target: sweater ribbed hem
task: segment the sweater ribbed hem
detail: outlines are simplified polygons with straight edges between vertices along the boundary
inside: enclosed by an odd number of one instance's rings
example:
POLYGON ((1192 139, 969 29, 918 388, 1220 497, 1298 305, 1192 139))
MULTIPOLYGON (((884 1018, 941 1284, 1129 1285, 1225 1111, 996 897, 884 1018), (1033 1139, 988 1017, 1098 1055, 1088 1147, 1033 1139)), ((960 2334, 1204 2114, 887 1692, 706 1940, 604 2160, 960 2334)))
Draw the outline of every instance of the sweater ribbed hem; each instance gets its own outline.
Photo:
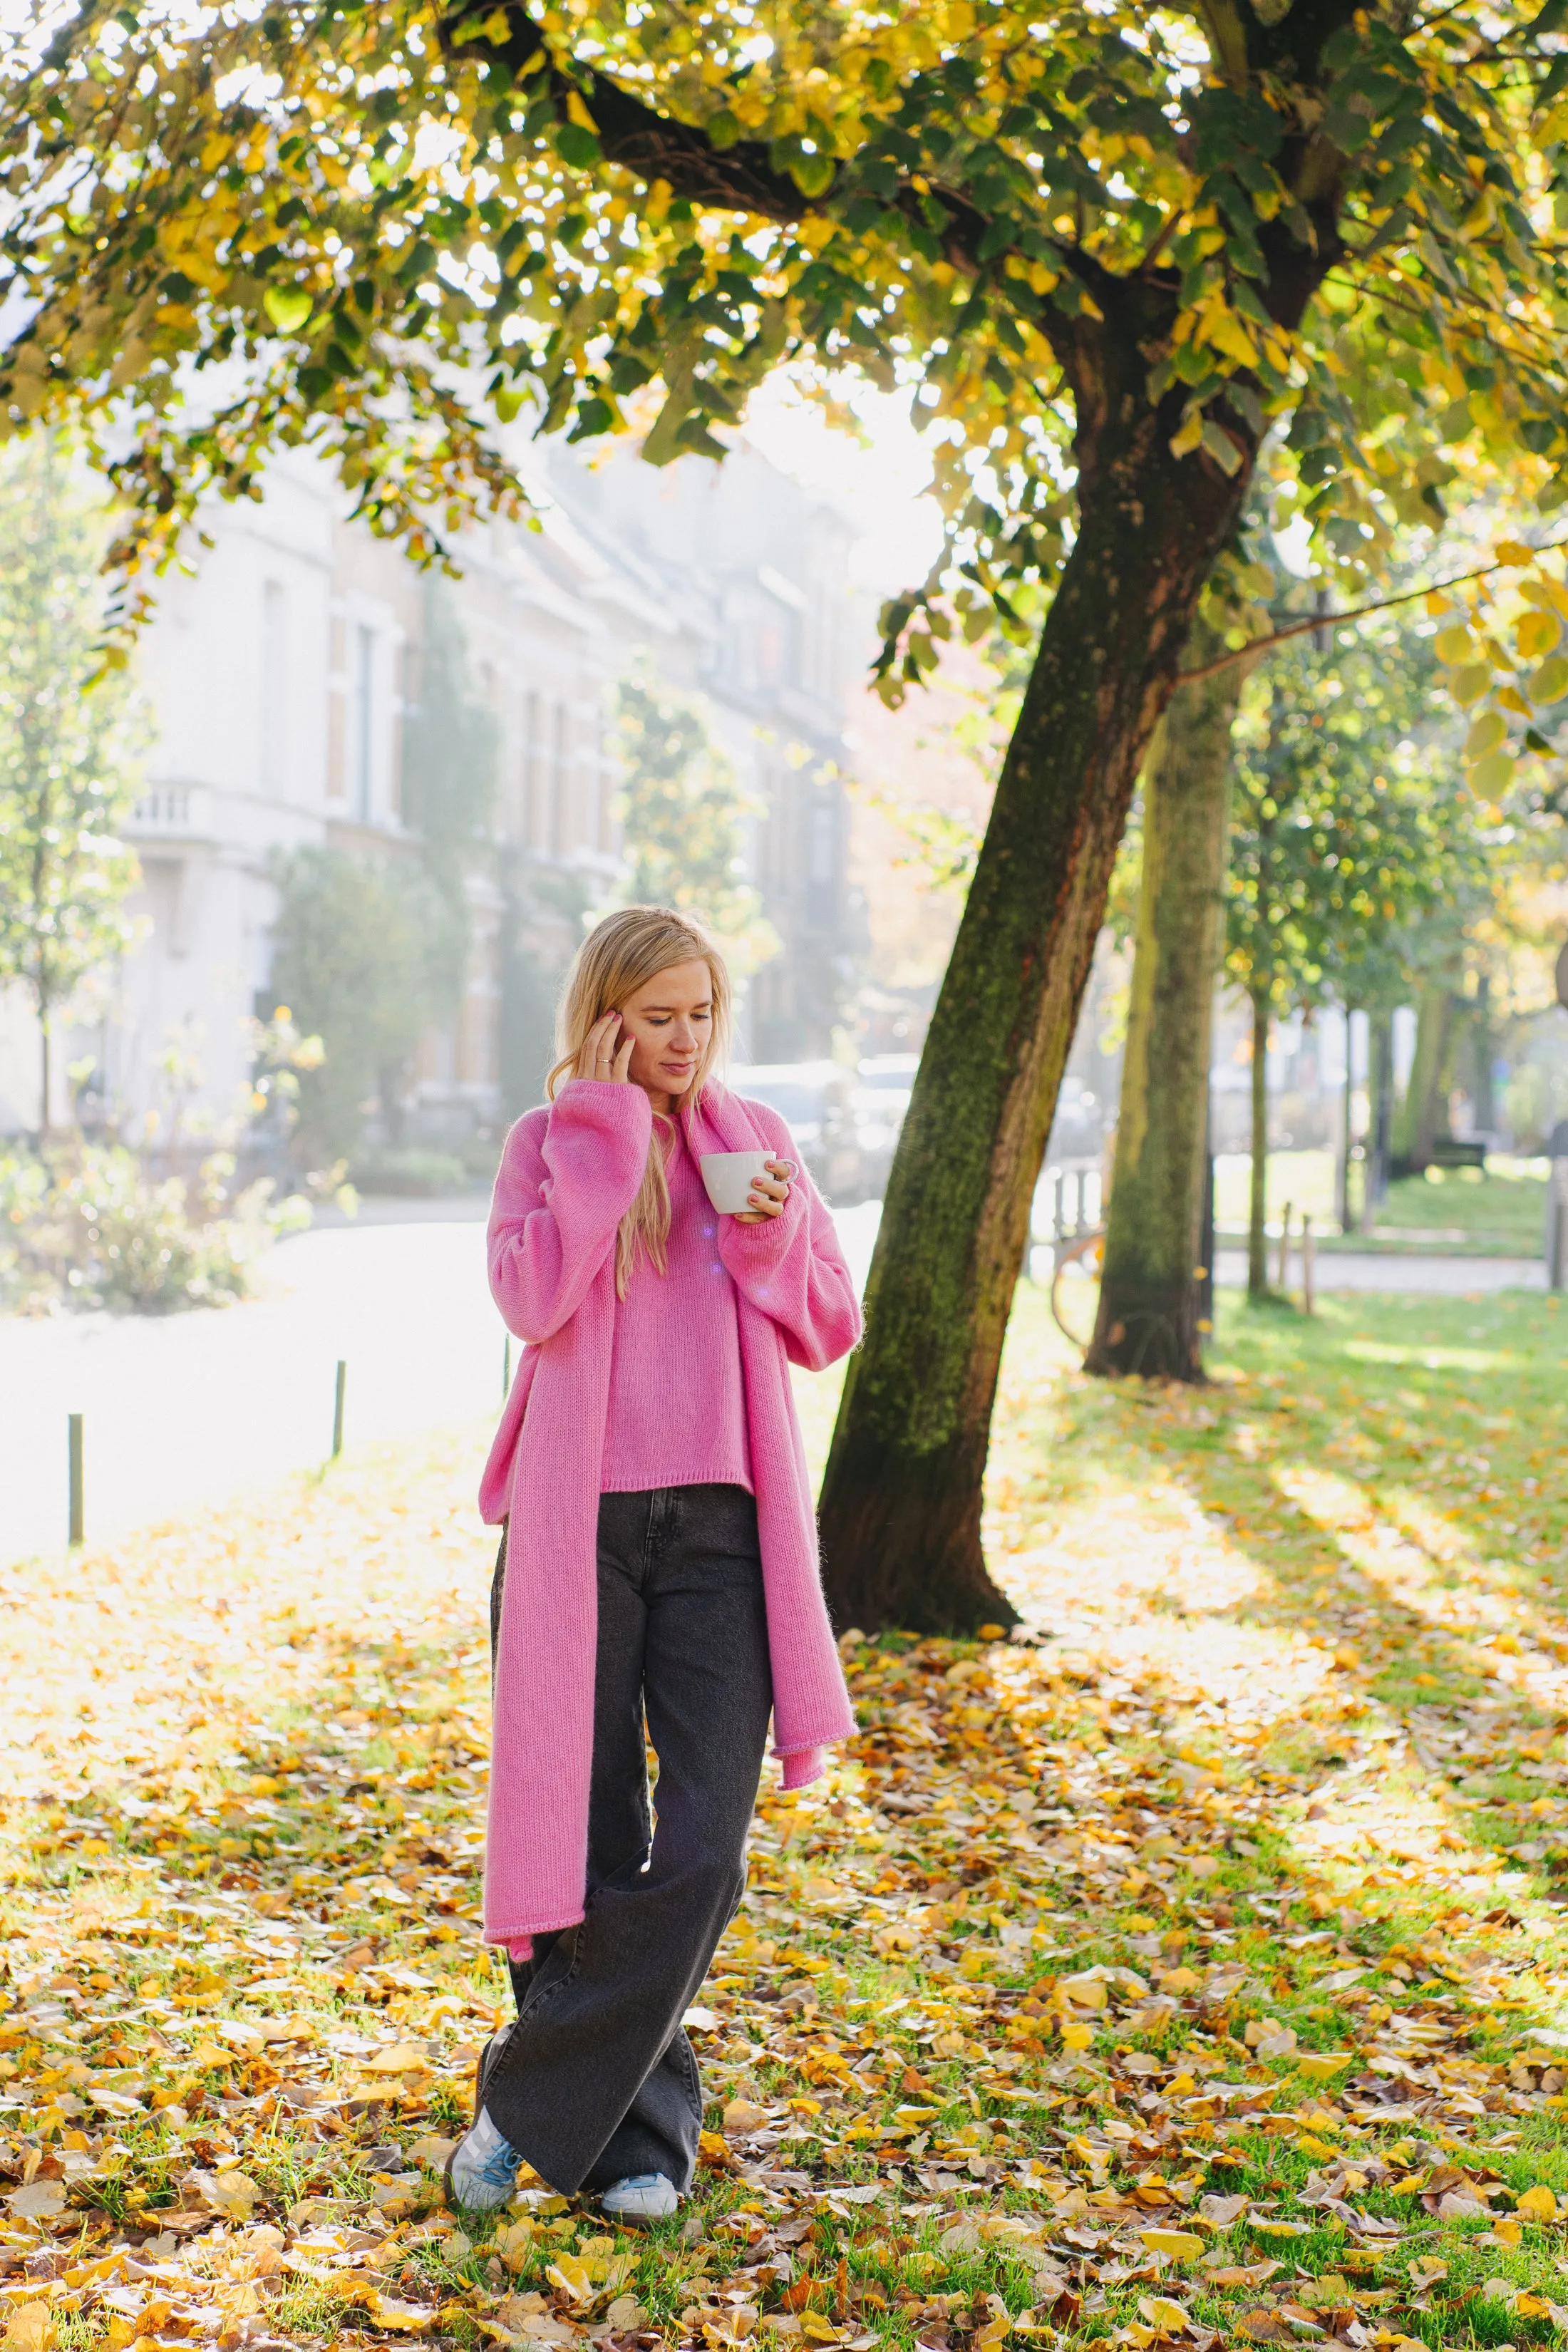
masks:
POLYGON ((645 1475, 642 1471, 610 1475, 602 1480, 601 1494, 655 1492, 689 1486, 725 1485, 738 1486, 749 1493, 754 1492, 752 1481, 743 1465, 721 1463, 682 1469, 660 1468, 657 1475, 645 1475))

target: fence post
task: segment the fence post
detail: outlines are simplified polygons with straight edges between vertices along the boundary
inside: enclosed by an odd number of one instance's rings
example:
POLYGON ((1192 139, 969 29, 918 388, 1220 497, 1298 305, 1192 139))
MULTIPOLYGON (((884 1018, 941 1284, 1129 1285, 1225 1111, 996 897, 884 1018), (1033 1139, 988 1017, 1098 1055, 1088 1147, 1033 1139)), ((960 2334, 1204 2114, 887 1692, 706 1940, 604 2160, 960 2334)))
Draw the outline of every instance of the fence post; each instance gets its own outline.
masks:
POLYGON ((346 1377, 346 1360, 338 1360, 336 1366, 334 1409, 331 1456, 334 1460, 341 1455, 343 1442, 346 1377))
POLYGON ((504 1339, 503 1357, 502 1405, 509 1402, 511 1384, 511 1336, 509 1331, 504 1339))
POLYGON ((1294 1204, 1287 1202, 1284 1207, 1279 1243, 1276 1287, 1282 1293, 1286 1290, 1288 1280, 1289 1236, 1294 1204))
MULTIPOLYGON (((1560 1292, 1564 1289, 1568 1265, 1568 1201, 1564 1197, 1563 1189, 1554 1181, 1548 1200, 1547 1287, 1551 1292, 1560 1292)), ((1553 1174, 1555 1180, 1556 1166, 1554 1162, 1553 1174)))
POLYGON ((1312 1316, 1315 1310, 1315 1237, 1310 1214, 1303 1214, 1301 1241, 1303 1286, 1303 1309, 1306 1315, 1312 1316))
POLYGON ((80 1412, 68 1415, 68 1540, 71 1547, 78 1547, 84 1542, 84 1505, 83 1416, 80 1412))

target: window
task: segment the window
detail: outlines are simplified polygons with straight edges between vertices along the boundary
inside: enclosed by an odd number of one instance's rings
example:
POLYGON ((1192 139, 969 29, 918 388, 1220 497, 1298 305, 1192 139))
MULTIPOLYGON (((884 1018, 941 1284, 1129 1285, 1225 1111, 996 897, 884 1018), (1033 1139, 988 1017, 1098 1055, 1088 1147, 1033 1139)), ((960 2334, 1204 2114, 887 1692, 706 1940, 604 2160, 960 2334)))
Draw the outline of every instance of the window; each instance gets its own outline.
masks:
POLYGON ((531 849, 542 845, 542 774, 543 756, 542 697, 531 690, 526 697, 522 753, 522 815, 521 836, 525 845, 531 849))
POLYGON ((363 622, 354 628, 355 654, 353 677, 355 813, 362 823, 369 823, 372 812, 374 696, 375 640, 374 630, 363 622))
POLYGON ((555 856, 563 856, 569 846, 569 715, 565 704, 554 705, 552 753, 551 849, 555 856))
POLYGON ((288 680, 287 593, 282 583, 268 580, 264 583, 260 653, 260 782, 263 794, 276 799, 285 795, 287 767, 287 686, 288 680))
POLYGON ((346 797, 347 781, 346 625, 341 616, 332 617, 330 629, 330 652, 327 793, 329 799, 341 802, 346 797))

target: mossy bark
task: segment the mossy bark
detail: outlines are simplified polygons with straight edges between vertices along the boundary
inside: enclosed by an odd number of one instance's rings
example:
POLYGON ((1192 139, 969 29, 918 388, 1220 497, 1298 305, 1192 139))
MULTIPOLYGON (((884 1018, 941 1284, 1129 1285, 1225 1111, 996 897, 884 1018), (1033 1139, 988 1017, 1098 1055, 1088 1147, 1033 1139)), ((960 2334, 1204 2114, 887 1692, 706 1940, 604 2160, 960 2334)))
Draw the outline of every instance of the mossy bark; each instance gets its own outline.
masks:
POLYGON ((1270 1026, 1270 998, 1267 987, 1251 991, 1252 1028, 1251 1113, 1247 1295, 1250 1299, 1258 1300, 1268 1294, 1266 1240, 1268 1135, 1267 1058, 1270 1026))
MULTIPOLYGON (((1202 1379, 1200 1239, 1204 1205, 1212 1011, 1222 931, 1230 784, 1230 734, 1244 674, 1237 663, 1175 693, 1165 714, 1144 772, 1142 873, 1111 1192, 1097 1325, 1084 1364, 1090 1373, 1202 1379)), ((1217 635, 1199 625, 1188 645, 1187 667, 1199 667, 1222 649, 1217 635)))
POLYGON ((1443 1123, 1443 1095, 1454 1028, 1455 997, 1447 984, 1431 981, 1422 987, 1417 999, 1417 1024, 1415 1047, 1405 1093, 1394 1120, 1394 1160, 1400 1173, 1420 1173, 1431 1162, 1435 1138, 1443 1123))
POLYGON ((1137 772, 1166 698, 1205 581, 1239 512, 1255 452, 1245 425, 1237 426, 1237 471, 1227 476, 1207 455, 1171 456, 1180 405, 1147 406, 1145 344, 1163 316, 1160 298, 1108 282, 1095 291, 1113 315, 1086 331, 1071 368, 1078 418, 1080 527, 1046 624, 928 1039, 891 1177, 866 1297, 867 1339, 848 1371, 819 1511, 828 1596, 840 1626, 958 1629, 1014 1622, 1016 1612, 985 1572, 980 1533, 982 1487, 1002 1344, 1026 1241, 1030 1206, 1137 772))

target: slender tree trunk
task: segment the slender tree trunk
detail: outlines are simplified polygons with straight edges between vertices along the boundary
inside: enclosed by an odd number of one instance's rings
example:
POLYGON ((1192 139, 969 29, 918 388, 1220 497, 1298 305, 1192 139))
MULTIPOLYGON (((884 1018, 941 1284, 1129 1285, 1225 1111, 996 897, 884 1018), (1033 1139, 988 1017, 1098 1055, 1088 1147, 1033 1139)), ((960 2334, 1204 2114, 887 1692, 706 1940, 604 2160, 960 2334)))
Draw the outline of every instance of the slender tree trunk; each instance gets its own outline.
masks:
POLYGON ((1345 1068, 1343 1087, 1341 1146, 1337 1173, 1338 1212, 1342 1233, 1347 1234, 1354 1231, 1355 1220, 1352 1196, 1352 1155, 1353 1140, 1352 1127, 1353 1095, 1351 1041, 1353 1008, 1347 1003, 1344 1009, 1345 1033, 1345 1068))
POLYGON ((1490 1139, 1496 1132, 1493 1067, 1494 1042, 1492 1031, 1489 978, 1483 974, 1479 978, 1469 1038, 1472 1065, 1471 1101, 1473 1131, 1490 1139))
POLYGON ((51 1102, 52 1071, 50 1013, 47 1003, 40 1005, 38 1017, 40 1084, 39 1133, 40 1149, 47 1145, 51 1134, 50 1106, 51 1102))
POLYGON ((1270 1019, 1269 993, 1266 986, 1251 991, 1252 1034, 1250 1172, 1247 1292, 1249 1299, 1258 1300, 1268 1295, 1266 1234, 1268 1147, 1268 1097, 1267 1075, 1270 1019))
POLYGON ((1205 457, 1172 457, 1176 405, 1147 408, 1141 299, 1109 283, 1096 296, 1111 308, 1105 325, 1087 329, 1073 365, 1079 468, 1079 530, 1047 618, 930 1033, 891 1177, 867 1294, 868 1339, 850 1366, 821 1499, 827 1593, 841 1625, 933 1629, 1009 1623, 1016 1614, 986 1574, 980 1539, 982 1488, 1001 1348, 1027 1235, 1030 1204, 1138 768, 1168 693, 1202 587, 1244 499, 1253 446, 1228 478, 1205 457))
POLYGON ((1417 1025, 1415 1048, 1405 1097, 1396 1119, 1394 1149, 1395 1160, 1402 1172, 1419 1173, 1431 1163, 1436 1135, 1439 1129, 1444 1076, 1447 1064, 1455 1006, 1454 993, 1445 982, 1427 982, 1417 997, 1417 1025))
POLYGON ((1385 1199, 1391 1172, 1393 1117, 1393 1047, 1391 1013, 1384 1009, 1369 1017, 1369 1084, 1371 1120, 1365 1163, 1365 1188, 1363 1216, 1363 1231, 1372 1232, 1374 1209, 1385 1199))
MULTIPOLYGON (((1092 1373, 1202 1379, 1199 1255, 1206 1160, 1208 1073, 1214 992, 1221 940, 1230 786, 1230 734, 1245 670, 1238 663, 1172 697, 1144 772, 1142 874, 1111 1193, 1097 1325, 1084 1367, 1092 1373)), ((1199 625, 1188 643, 1187 663, 1197 667, 1221 649, 1218 635, 1199 625)))

